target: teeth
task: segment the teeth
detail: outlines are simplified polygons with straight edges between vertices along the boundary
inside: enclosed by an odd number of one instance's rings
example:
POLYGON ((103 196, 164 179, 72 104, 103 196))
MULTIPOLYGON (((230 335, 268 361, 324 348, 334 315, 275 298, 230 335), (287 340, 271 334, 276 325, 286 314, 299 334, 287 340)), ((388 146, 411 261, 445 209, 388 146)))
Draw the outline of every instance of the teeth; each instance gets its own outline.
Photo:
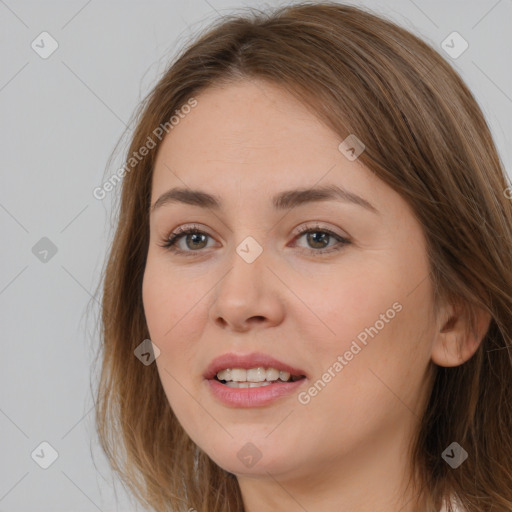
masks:
POLYGON ((248 382, 237 382, 229 381, 225 383, 225 385, 231 388, 249 388, 262 387, 271 385, 271 382, 262 382, 258 383, 248 382))
POLYGON ((269 381, 274 381, 278 379, 280 371, 274 368, 268 368, 266 374, 266 380, 269 381))
POLYGON ((247 380, 247 370, 243 369, 231 369, 231 380, 238 382, 242 382, 247 380))
POLYGON ((228 369, 218 372, 217 376, 219 380, 231 381, 232 379, 231 373, 231 369, 228 369))
POLYGON ((287 381, 290 377, 290 373, 285 371, 280 371, 279 374, 279 378, 284 381, 287 381))
POLYGON ((247 381, 253 382, 254 383, 258 382, 262 382, 266 380, 266 372, 265 368, 261 367, 259 367, 259 368, 247 370, 247 381))
POLYGON ((266 385, 279 380, 284 382, 297 380, 299 377, 291 377, 291 373, 273 368, 256 367, 258 368, 245 369, 235 368, 221 370, 217 374, 217 378, 219 381, 223 381, 230 387, 257 387, 261 385, 266 385), (237 384, 235 386, 231 384, 237 384))

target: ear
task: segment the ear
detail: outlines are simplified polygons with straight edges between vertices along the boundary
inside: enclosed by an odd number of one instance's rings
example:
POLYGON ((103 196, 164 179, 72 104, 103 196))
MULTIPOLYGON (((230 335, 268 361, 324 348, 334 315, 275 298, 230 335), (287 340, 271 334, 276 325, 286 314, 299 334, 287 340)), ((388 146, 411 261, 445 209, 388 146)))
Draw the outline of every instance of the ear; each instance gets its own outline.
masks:
POLYGON ((440 308, 437 316, 436 331, 433 342, 431 358, 433 362, 440 366, 447 367, 459 366, 471 358, 479 347, 490 326, 491 316, 488 312, 475 306, 465 307, 459 302, 452 302, 440 308))

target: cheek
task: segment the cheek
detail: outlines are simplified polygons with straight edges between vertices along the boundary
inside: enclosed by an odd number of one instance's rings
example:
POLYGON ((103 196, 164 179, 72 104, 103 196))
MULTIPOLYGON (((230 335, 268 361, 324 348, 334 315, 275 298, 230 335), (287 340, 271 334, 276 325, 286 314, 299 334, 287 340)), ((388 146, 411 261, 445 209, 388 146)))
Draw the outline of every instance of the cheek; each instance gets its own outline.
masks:
MULTIPOLYGON (((385 313, 386 307, 382 310, 377 303, 373 304, 374 309, 367 316, 367 323, 353 320, 349 314, 340 315, 334 325, 338 333, 335 342, 319 344, 310 354, 315 354, 316 371, 308 387, 300 397, 296 418, 303 414, 312 432, 320 432, 333 443, 338 443, 340 438, 344 440, 342 449, 358 446, 361 440, 376 439, 400 425, 406 425, 418 415, 425 384, 425 374, 429 359, 427 337, 419 338, 425 325, 424 318, 420 327, 420 319, 412 302, 407 302, 399 312, 393 309, 394 317, 382 327, 374 313, 385 313)), ((385 300, 381 304, 387 305, 385 300)))
POLYGON ((197 303, 201 295, 198 281, 191 285, 188 278, 185 283, 177 273, 170 270, 168 265, 156 258, 152 258, 149 254, 142 285, 142 295, 145 315, 151 337, 154 342, 162 341, 172 338, 177 329, 187 325, 183 321, 190 313, 194 314, 194 310, 191 310, 193 304, 197 303))
MULTIPOLYGON (((145 315, 150 337, 160 350, 160 354, 156 361, 156 365, 162 385, 168 401, 182 426, 188 433, 195 432, 198 414, 192 411, 194 404, 190 397, 190 393, 195 394, 190 383, 190 370, 193 366, 194 358, 194 345, 191 341, 194 335, 191 331, 196 324, 193 320, 200 307, 192 308, 199 300, 187 293, 179 278, 162 263, 154 260, 148 256, 142 287, 142 292, 145 315)), ((197 288, 192 287, 194 294, 198 293, 197 288)))
POLYGON ((379 396, 383 399, 382 393, 393 399, 392 390, 399 396, 412 397, 417 391, 429 361, 433 332, 431 289, 426 259, 421 267, 411 265, 405 269, 398 257, 395 262, 374 261, 369 264, 358 263, 358 268, 347 266, 338 273, 332 272, 337 278, 326 281, 320 276, 321 290, 302 287, 299 292, 308 298, 307 305, 316 315, 310 314, 297 318, 302 327, 305 346, 305 357, 314 353, 315 379, 332 382, 327 385, 334 394, 323 398, 336 400, 336 393, 343 393, 348 405, 361 407, 361 396, 367 397, 374 408, 373 398, 379 396), (335 378, 330 377, 329 371, 335 374, 335 378))
POLYGON ((168 264, 160 259, 148 257, 142 287, 144 310, 150 338, 160 350, 160 354, 156 361, 166 391, 176 391, 177 383, 173 377, 177 378, 181 384, 187 382, 192 378, 192 370, 197 369, 197 345, 196 340, 200 339, 205 322, 208 317, 206 295, 210 286, 207 282, 201 285, 202 280, 194 278, 172 270, 168 264))
MULTIPOLYGON (((357 419, 374 417, 384 424, 390 425, 395 421, 409 417, 412 410, 419 415, 420 402, 424 391, 430 359, 431 343, 433 332, 426 305, 420 298, 426 294, 418 292, 418 296, 400 297, 400 301, 391 302, 387 300, 368 304, 369 313, 362 324, 352 323, 349 314, 339 320, 340 331, 344 323, 350 326, 350 334, 342 338, 337 350, 331 351, 329 368, 341 354, 343 363, 332 387, 324 397, 323 407, 328 408, 330 402, 342 403, 342 410, 353 411, 353 418, 357 419)), ((353 424, 354 429, 358 428, 357 424, 353 424)))
POLYGON ((325 275, 318 271, 314 278, 295 282, 294 291, 298 297, 305 298, 304 302, 308 308, 301 306, 302 314, 295 313, 294 318, 304 331, 304 341, 311 340, 315 352, 319 350, 332 355, 342 353, 350 348, 351 341, 359 337, 362 342, 370 337, 366 331, 377 323, 377 331, 384 331, 398 314, 396 309, 401 309, 399 302, 403 300, 400 290, 400 283, 393 268, 378 261, 367 258, 348 258, 340 265, 326 270, 325 275))

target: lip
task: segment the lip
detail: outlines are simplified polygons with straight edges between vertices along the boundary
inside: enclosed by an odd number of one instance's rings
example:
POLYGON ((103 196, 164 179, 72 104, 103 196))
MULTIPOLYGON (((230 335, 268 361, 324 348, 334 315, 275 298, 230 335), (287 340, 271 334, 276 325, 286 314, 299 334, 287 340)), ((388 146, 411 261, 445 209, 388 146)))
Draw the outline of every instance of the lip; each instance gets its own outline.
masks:
POLYGON ((237 408, 244 408, 261 407, 269 404, 280 398, 296 393, 299 387, 304 385, 308 379, 305 378, 292 382, 275 383, 268 386, 252 388, 231 388, 214 379, 206 380, 209 389, 215 398, 225 405, 237 408))
POLYGON ((215 358, 206 369, 204 377, 213 396, 222 403, 229 406, 239 408, 248 408, 265 406, 278 399, 292 394, 308 380, 307 374, 302 370, 262 353, 253 353, 246 355, 228 353, 215 358), (228 368, 237 368, 248 369, 257 367, 274 368, 285 371, 295 376, 305 376, 298 381, 275 383, 267 386, 252 388, 229 388, 214 378, 219 371, 228 368))

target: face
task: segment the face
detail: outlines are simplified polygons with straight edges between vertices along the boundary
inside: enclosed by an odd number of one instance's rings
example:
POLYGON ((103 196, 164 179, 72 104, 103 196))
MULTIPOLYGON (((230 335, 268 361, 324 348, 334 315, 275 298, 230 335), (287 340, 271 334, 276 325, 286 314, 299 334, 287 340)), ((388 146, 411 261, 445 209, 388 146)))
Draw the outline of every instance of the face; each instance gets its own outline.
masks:
POLYGON ((198 103, 164 139, 157 156, 152 185, 149 247, 143 283, 143 302, 151 340, 161 351, 156 363, 165 393, 177 418, 192 440, 223 468, 241 478, 274 476, 289 479, 336 470, 354 471, 364 463, 380 457, 380 465, 392 464, 389 453, 404 453, 404 444, 418 427, 417 416, 427 389, 434 327, 432 293, 425 242, 421 228, 405 201, 357 160, 350 159, 337 148, 343 141, 287 92, 261 81, 243 81, 219 88, 211 88, 196 96, 198 103), (251 386, 221 383, 211 373, 224 368, 236 369, 220 375, 223 380, 275 380, 277 370, 291 370, 293 381, 251 386), (218 203, 180 194, 162 196, 175 187, 212 195, 218 203), (311 191, 327 186, 344 192, 326 198, 311 191), (179 234, 170 247, 163 247, 173 234, 179 234), (177 232, 189 228, 196 230, 190 234, 177 232))

